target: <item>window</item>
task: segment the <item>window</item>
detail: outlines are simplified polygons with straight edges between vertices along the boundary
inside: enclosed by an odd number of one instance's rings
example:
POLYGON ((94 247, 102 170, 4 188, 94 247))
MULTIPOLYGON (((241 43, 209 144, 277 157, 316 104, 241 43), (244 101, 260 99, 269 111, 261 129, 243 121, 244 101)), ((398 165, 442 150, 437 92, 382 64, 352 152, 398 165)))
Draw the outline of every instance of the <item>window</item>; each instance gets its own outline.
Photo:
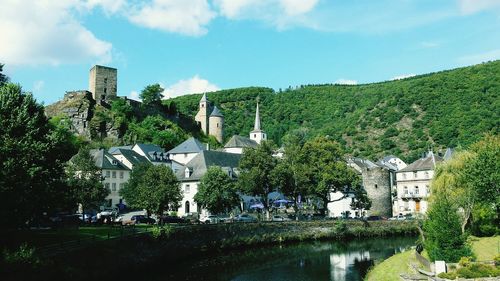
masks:
POLYGON ((403 179, 406 179, 407 177, 406 173, 403 173, 403 179))
POLYGON ((375 186, 376 190, 378 187, 378 185, 376 183, 375 186))
POLYGON ((124 187, 124 183, 120 183, 119 185, 119 189, 123 189, 124 187))
POLYGON ((216 123, 216 127, 218 128, 219 127, 219 123, 216 123))
POLYGON ((417 172, 415 171, 413 175, 414 175, 414 178, 417 178, 417 172))
POLYGON ((184 153, 184 157, 187 158, 188 156, 188 154, 186 153, 184 153))
POLYGON ((419 187, 417 186, 415 186, 415 194, 418 195, 419 193, 419 187))
POLYGON ((109 190, 110 188, 110 183, 105 183, 105 188, 109 190))
POLYGON ((116 191, 116 183, 112 183, 111 187, 112 185, 112 189, 110 190, 115 191, 116 191))
POLYGON ((109 178, 110 176, 110 171, 106 171, 106 178, 109 178))
POLYGON ((408 193, 408 188, 406 185, 404 188, 404 194, 407 195, 408 193))
POLYGON ((425 171, 425 178, 429 178, 429 172, 427 171, 425 171))
POLYGON ((256 134, 254 134, 254 138, 256 138, 256 134))
POLYGON ((430 195, 430 191, 431 192, 429 188, 429 185, 427 185, 425 186, 427 193, 427 195, 430 195))
POLYGON ((123 179, 124 177, 124 172, 122 171, 120 171, 119 175, 120 179, 123 179))
POLYGON ((112 174, 112 178, 116 178, 116 171, 113 171, 112 174))
POLYGON ((186 185, 185 186, 185 190, 184 191, 185 193, 189 193, 190 191, 190 185, 188 184, 186 185))

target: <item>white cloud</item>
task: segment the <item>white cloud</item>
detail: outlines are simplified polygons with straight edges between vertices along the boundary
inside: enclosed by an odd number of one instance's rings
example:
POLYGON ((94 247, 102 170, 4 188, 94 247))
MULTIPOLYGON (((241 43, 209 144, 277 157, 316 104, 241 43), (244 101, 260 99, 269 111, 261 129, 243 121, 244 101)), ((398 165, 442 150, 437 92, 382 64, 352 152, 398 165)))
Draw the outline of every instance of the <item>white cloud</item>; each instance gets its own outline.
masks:
POLYGON ((221 15, 229 19, 244 20, 259 20, 275 26, 280 29, 298 25, 311 27, 311 21, 305 16, 317 6, 319 0, 233 0, 214 0, 213 2, 214 6, 218 9, 221 15))
POLYGON ((461 12, 464 14, 471 14, 485 10, 490 10, 496 8, 500 8, 500 1, 496 0, 459 0, 459 4, 461 12))
POLYGON ((391 78, 391 80, 399 80, 412 77, 416 76, 417 75, 412 73, 410 74, 404 74, 396 76, 391 78))
POLYGON ((98 39, 75 18, 75 12, 84 8, 83 2, 79 0, 48 1, 33 1, 26 3, 28 1, 4 0, 1 5, 0 14, 0 32, 2 40, 0 47, 0 61, 14 65, 41 65, 48 64, 55 65, 66 63, 89 61, 104 63, 111 61, 111 43, 98 39))
POLYGON ((356 80, 345 79, 341 78, 342 79, 339 79, 334 82, 335 84, 344 85, 354 85, 358 84, 358 81, 356 80))
POLYGON ((42 90, 45 84, 46 83, 42 80, 38 80, 34 82, 33 87, 33 92, 37 93, 38 92, 42 90))
POLYGON ((131 91, 131 92, 128 96, 128 98, 139 101, 141 100, 139 96, 139 93, 136 91, 131 91))
POLYGON ((163 94, 164 94, 165 98, 171 98, 183 95, 189 94, 211 92, 216 91, 221 89, 216 85, 211 83, 207 80, 201 78, 196 74, 194 77, 176 82, 176 83, 166 88, 163 94))
POLYGON ((128 17, 131 22, 144 27, 170 32, 179 33, 192 36, 199 36, 207 33, 207 26, 211 20, 215 18, 216 14, 211 8, 207 0, 154 0, 148 4, 137 7, 133 7, 129 12, 128 17))
POLYGON ((467 65, 476 64, 489 61, 496 60, 500 59, 500 49, 494 49, 496 50, 492 50, 481 53, 463 56, 457 59, 459 63, 467 65))
POLYGON ((110 14, 116 13, 126 6, 127 3, 126 0, 87 0, 86 5, 88 9, 92 9, 96 7, 101 7, 104 11, 105 13, 110 14))

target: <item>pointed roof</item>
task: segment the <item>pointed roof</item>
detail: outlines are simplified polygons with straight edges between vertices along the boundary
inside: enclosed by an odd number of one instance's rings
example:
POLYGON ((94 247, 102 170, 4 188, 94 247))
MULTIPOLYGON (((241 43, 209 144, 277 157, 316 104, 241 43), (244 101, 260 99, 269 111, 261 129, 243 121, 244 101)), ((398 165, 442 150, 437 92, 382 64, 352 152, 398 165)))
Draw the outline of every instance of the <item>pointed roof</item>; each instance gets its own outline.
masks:
POLYGON ((200 103, 203 102, 208 102, 208 100, 206 96, 206 93, 204 93, 200 101, 200 103))
POLYGON ((261 131, 260 115, 259 112, 259 105, 257 102, 256 110, 255 121, 254 126, 254 130, 252 131, 261 131))
POLYGON ((220 111, 217 107, 218 106, 214 106, 214 108, 211 114, 210 113, 210 117, 212 116, 223 117, 222 113, 220 111))
POLYGON ((90 153, 94 160, 97 167, 101 169, 125 170, 128 170, 128 168, 120 163, 116 158, 107 152, 103 149, 91 149, 90 153))
POLYGON ((447 148, 447 149, 443 157, 444 160, 447 161, 451 159, 453 154, 454 154, 454 149, 450 148, 447 148))
POLYGON ((441 157, 437 156, 436 156, 432 153, 428 153, 427 157, 419 159, 412 163, 406 167, 398 171, 399 172, 419 171, 426 170, 434 170, 437 163, 444 161, 441 157))
POLYGON ((256 148, 258 145, 258 143, 248 138, 237 135, 235 135, 225 144, 224 148, 240 148, 249 147, 256 148))
POLYGON ((192 153, 197 153, 201 151, 206 150, 206 146, 198 140, 193 137, 191 137, 185 141, 174 148, 167 152, 169 154, 192 153))
POLYGON ((209 150, 205 150, 198 154, 190 161, 184 166, 193 172, 187 179, 185 176, 185 169, 180 169, 176 175, 179 180, 184 181, 196 181, 201 179, 205 174, 210 166, 216 166, 220 167, 224 170, 233 170, 238 168, 241 155, 225 152, 209 150))

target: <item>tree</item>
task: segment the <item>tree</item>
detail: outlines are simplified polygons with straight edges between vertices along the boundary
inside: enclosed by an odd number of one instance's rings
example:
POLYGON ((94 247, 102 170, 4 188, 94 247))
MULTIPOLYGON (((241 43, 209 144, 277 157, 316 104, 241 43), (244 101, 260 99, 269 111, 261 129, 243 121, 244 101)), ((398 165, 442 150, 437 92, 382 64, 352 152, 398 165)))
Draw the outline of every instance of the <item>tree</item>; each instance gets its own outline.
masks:
POLYGON ((355 170, 348 166, 343 157, 341 148, 339 144, 327 137, 317 137, 304 144, 301 155, 304 166, 304 183, 308 189, 309 193, 318 197, 323 203, 322 213, 327 212, 327 207, 328 203, 339 201, 345 198, 350 193, 359 188, 361 180, 355 170), (331 193, 341 192, 343 195, 332 200, 331 193))
POLYGON ((164 211, 177 209, 182 198, 182 194, 180 184, 170 167, 163 165, 140 164, 135 166, 131 174, 129 181, 120 192, 121 195, 130 206, 134 208, 139 208, 147 210, 148 216, 151 212, 161 216, 164 211))
POLYGON ((204 208, 208 210, 213 214, 217 214, 227 212, 231 210, 236 206, 237 206, 240 200, 238 195, 236 192, 236 188, 235 184, 228 174, 219 167, 214 166, 209 168, 206 174, 202 178, 198 187, 198 191, 193 199, 204 208))
POLYGON ((308 194, 304 180, 304 164, 301 157, 302 153, 302 149, 307 139, 307 129, 299 129, 294 131, 293 131, 285 136, 283 141, 284 145, 284 153, 283 158, 279 160, 272 174, 273 184, 277 186, 281 192, 287 197, 293 199, 294 203, 294 209, 296 214, 300 215, 300 210, 298 205, 299 197, 305 198, 308 194))
POLYGON ((443 260, 447 262, 457 262, 462 256, 472 256, 472 251, 466 243, 466 235, 462 233, 460 219, 458 213, 458 209, 451 199, 450 192, 444 188, 439 191, 435 191, 427 213, 427 218, 424 222, 423 228, 425 236, 424 246, 428 253, 431 260, 443 260))
POLYGON ((483 139, 472 145, 470 149, 473 155, 469 161, 465 163, 464 172, 464 179, 475 191, 477 201, 483 204, 490 205, 496 210, 497 216, 497 225, 500 224, 500 136, 486 135, 483 139))
POLYGON ((160 104, 163 94, 162 94, 164 90, 159 84, 153 84, 145 87, 141 92, 140 97, 145 105, 149 105, 160 104))
POLYGON ((70 188, 71 196, 75 203, 81 204, 82 208, 82 213, 84 214, 85 210, 96 209, 103 203, 105 198, 110 192, 110 190, 104 187, 102 183, 103 178, 101 170, 96 166, 95 161, 88 148, 82 148, 68 163, 66 168, 67 174, 67 181, 70 188))
POLYGON ((135 142, 152 143, 156 144, 168 150, 174 147, 186 139, 187 139, 186 133, 176 124, 159 116, 147 116, 142 122, 138 123, 133 122, 129 124, 128 130, 124 137, 125 142, 133 143, 135 142))
POLYGON ((240 188, 243 193, 260 197, 266 213, 267 218, 269 218, 269 206, 268 197, 271 192, 275 191, 275 187, 273 184, 273 171, 276 167, 277 161, 275 157, 273 157, 274 149, 274 144, 270 141, 264 141, 256 148, 245 148, 239 166, 241 170, 238 183, 240 188))
POLYGON ((67 192, 64 182, 64 175, 63 164, 69 157, 63 154, 65 150, 59 150, 60 147, 66 146, 66 140, 61 134, 55 133, 54 129, 49 123, 45 115, 43 106, 37 103, 30 93, 23 93, 20 85, 6 84, 0 87, 0 220, 0 224, 7 227, 20 225, 44 212, 50 212, 59 207, 67 192))
POLYGON ((2 86, 7 83, 9 82, 9 78, 4 74, 2 73, 3 71, 4 64, 0 63, 0 86, 2 86))

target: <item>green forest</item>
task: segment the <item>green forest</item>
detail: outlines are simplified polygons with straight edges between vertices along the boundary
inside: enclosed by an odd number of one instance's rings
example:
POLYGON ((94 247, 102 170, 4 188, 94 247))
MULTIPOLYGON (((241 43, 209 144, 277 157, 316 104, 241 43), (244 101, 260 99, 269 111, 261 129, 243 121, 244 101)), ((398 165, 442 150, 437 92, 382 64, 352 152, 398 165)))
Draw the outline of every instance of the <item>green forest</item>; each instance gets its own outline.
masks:
MULTIPOLYGON (((500 60, 473 66, 412 77, 407 79, 359 85, 305 85, 276 91, 270 88, 254 87, 231 89, 208 93, 208 99, 220 108, 225 117, 225 140, 236 134, 247 136, 253 126, 256 102, 259 100, 263 128, 272 140, 281 145, 281 138, 293 129, 305 128, 311 137, 319 135, 330 136, 343 145, 345 150, 351 155, 376 159, 385 155, 394 154, 407 161, 413 161, 428 149, 440 150, 449 147, 465 147, 481 138, 487 132, 498 135, 500 126, 500 60)), ((170 104, 175 103, 177 111, 185 116, 195 116, 201 94, 182 96, 164 102, 170 104)))

